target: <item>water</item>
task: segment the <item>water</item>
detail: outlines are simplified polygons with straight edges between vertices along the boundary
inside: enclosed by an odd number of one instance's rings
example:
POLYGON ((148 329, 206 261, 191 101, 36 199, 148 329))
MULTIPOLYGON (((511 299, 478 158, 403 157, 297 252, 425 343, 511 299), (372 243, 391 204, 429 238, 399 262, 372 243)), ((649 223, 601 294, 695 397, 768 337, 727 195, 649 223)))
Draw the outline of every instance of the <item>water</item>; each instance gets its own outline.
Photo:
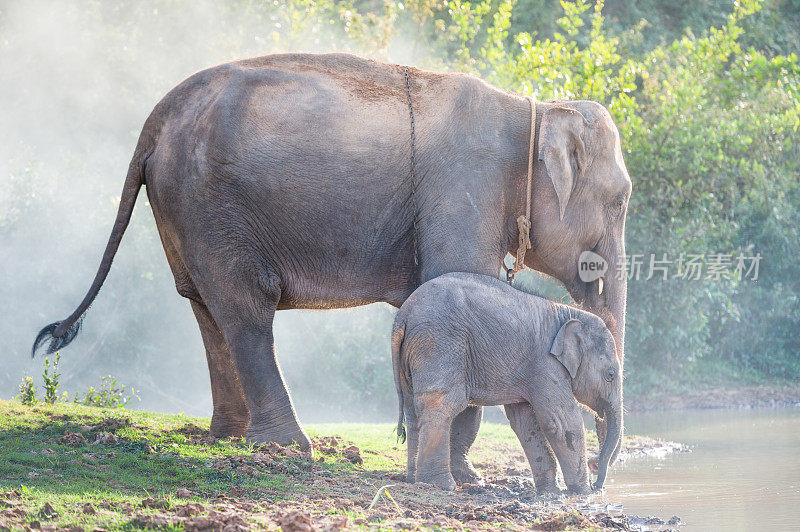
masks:
POLYGON ((703 410, 630 414, 626 419, 627 430, 633 433, 684 443, 691 446, 693 452, 673 454, 660 459, 656 458, 635 459, 615 466, 606 483, 608 503, 623 504, 625 513, 643 516, 653 515, 666 520, 677 514, 686 525, 680 529, 687 531, 800 530, 800 408, 776 409, 726 410, 703 410))

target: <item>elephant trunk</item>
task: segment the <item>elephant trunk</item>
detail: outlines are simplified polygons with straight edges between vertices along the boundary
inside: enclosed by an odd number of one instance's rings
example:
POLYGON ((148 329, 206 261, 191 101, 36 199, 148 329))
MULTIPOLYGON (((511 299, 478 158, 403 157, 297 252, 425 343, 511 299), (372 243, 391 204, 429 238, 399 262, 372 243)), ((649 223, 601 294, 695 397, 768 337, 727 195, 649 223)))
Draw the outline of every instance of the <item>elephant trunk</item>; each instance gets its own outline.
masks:
MULTIPOLYGON (((606 420, 595 415, 595 425, 600 445, 604 445, 607 437, 606 430, 608 429, 606 420)), ((621 421, 619 438, 616 444, 612 455, 609 462, 609 466, 613 465, 616 461, 621 450, 624 436, 624 422, 622 414, 621 417, 621 421)))
POLYGON ((617 357, 622 365, 624 361, 625 321, 627 290, 627 281, 624 277, 620 279, 615 277, 607 276, 603 283, 604 285, 602 295, 599 291, 600 280, 590 283, 586 290, 586 295, 581 306, 586 310, 600 317, 611 333, 615 341, 617 353, 617 357))
MULTIPOLYGON (((603 289, 601 290, 599 280, 594 282, 587 288, 583 302, 583 308, 599 316, 604 322, 614 338, 621 372, 624 366, 624 350, 626 319, 627 275, 618 275, 615 271, 615 275, 606 275, 603 280, 603 289)), ((624 242, 609 242, 601 243, 595 250, 608 261, 611 268, 616 268, 618 258, 625 257, 625 249, 624 242)), ((623 424, 621 407, 620 405, 619 420, 619 433, 617 438, 611 440, 614 451, 610 457, 609 465, 615 461, 621 449, 622 442, 623 424)), ((607 440, 607 432, 612 432, 606 425, 610 416, 606 414, 603 419, 596 418, 596 428, 600 444, 605 447, 607 440)))
POLYGON ((609 403, 605 403, 604 416, 607 426, 607 433, 600 452, 599 459, 597 479, 594 485, 594 489, 601 489, 604 483, 609 465, 612 459, 618 452, 618 447, 620 443, 622 431, 622 409, 621 405, 613 406, 609 403))

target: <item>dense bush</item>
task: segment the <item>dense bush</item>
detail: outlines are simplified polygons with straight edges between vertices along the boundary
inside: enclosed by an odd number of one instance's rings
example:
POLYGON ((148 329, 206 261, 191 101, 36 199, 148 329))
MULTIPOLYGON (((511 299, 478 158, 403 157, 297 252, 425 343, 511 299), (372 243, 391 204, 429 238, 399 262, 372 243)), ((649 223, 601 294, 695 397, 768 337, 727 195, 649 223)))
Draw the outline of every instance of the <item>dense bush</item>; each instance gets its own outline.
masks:
MULTIPOLYGON (((20 306, 0 327, 12 347, 0 371, 0 390, 11 396, 25 369, 23 358, 37 327, 72 310, 87 288, 108 234, 124 172, 139 127, 157 99, 190 72, 225 60, 285 50, 353 50, 373 57, 430 68, 471 72, 503 88, 547 99, 590 98, 606 104, 617 122, 634 188, 627 225, 628 254, 644 259, 643 276, 630 280, 626 369, 628 393, 710 382, 800 379, 800 309, 797 260, 800 255, 800 185, 796 137, 800 116, 800 76, 795 51, 800 25, 796 1, 687 2, 603 2, 526 0, 445 1, 321 0, 238 1, 225 4, 179 2, 62 4, 50 14, 23 14, 19 6, 0 14, 0 28, 7 37, 0 62, 17 82, 0 87, 4 101, 10 101, 8 126, 0 125, 0 247, 6 256, 0 298, 20 306), (726 275, 691 281, 674 277, 678 262, 694 254, 730 256, 726 275), (758 281, 736 277, 737 256, 762 256, 758 281), (646 271, 651 253, 674 261, 667 281, 646 271)), ((141 199, 109 282, 86 320, 84 334, 64 356, 64 385, 92 382, 111 371, 141 391, 144 407, 207 412, 209 399, 202 346, 187 305, 175 295, 152 220, 141 199)), ((362 417, 392 416, 395 405, 387 339, 393 311, 382 305, 346 311, 279 313, 276 336, 279 356, 302 414, 355 412, 362 417)), ((519 286, 557 296, 560 292, 531 274, 520 277, 519 286)))

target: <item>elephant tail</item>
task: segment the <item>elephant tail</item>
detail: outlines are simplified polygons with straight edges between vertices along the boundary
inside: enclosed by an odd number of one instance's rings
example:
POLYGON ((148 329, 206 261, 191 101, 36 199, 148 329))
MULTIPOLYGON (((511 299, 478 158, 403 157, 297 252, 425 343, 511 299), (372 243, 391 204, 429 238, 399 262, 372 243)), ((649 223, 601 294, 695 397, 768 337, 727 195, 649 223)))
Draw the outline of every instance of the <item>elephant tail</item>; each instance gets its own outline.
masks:
POLYGON ((400 359, 405 329, 405 322, 399 315, 394 324, 391 339, 392 361, 394 378, 399 404, 399 411, 397 427, 397 440, 403 444, 406 440, 406 431, 404 423, 404 405, 403 382, 401 374, 402 365, 400 359))
POLYGON ((51 354, 68 345, 78 335, 83 317, 97 295, 110 270, 112 262, 130 220, 139 191, 144 182, 144 171, 146 159, 153 153, 155 145, 155 137, 152 133, 153 128, 146 124, 140 137, 128 170, 121 196, 117 216, 98 270, 89 291, 75 311, 65 319, 48 325, 39 332, 32 346, 31 355, 33 359, 42 345, 48 342, 45 354, 51 354))

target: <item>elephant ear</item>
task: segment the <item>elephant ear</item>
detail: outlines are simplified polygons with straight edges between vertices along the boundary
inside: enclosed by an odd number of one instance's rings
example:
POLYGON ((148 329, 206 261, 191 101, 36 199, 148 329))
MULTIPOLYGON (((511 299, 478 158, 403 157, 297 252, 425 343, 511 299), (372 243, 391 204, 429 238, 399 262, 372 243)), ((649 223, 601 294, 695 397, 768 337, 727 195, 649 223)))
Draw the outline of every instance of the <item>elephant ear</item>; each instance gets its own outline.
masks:
POLYGON ((557 107, 547 110, 543 117, 540 128, 539 141, 539 160, 543 161, 556 192, 559 204, 560 216, 562 220, 573 189, 578 178, 582 177, 586 166, 586 152, 583 135, 588 122, 580 112, 574 109, 563 107, 557 107))
POLYGON ((581 362, 580 350, 578 347, 578 335, 581 331, 582 325, 580 321, 576 319, 569 319, 559 330, 553 342, 550 352, 567 370, 571 378, 575 378, 581 362))

